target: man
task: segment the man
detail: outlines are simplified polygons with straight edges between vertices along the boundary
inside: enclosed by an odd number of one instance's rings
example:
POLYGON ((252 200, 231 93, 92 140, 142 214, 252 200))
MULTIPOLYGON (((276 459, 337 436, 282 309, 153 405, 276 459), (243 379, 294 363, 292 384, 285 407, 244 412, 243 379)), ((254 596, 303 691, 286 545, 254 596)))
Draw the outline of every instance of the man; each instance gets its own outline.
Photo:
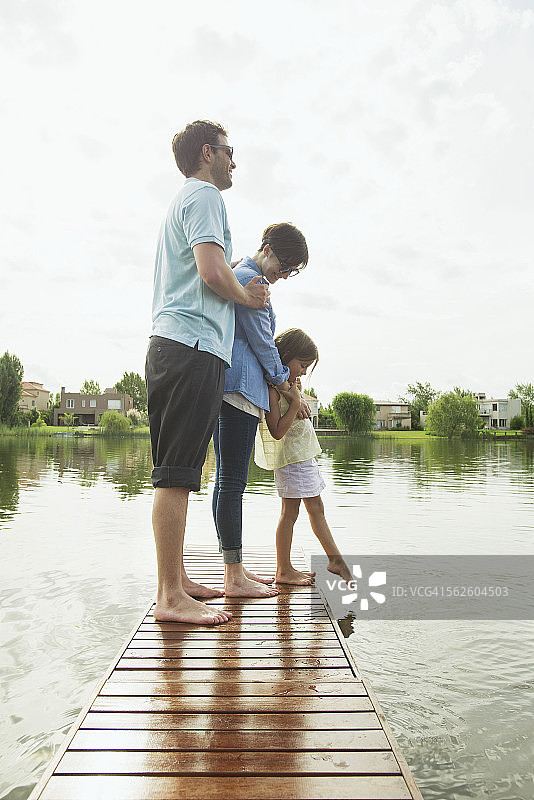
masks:
POLYGON ((206 599, 222 594, 188 580, 183 565, 183 547, 189 491, 199 491, 202 467, 221 404, 225 369, 230 364, 234 332, 234 302, 253 308, 262 308, 268 305, 269 293, 259 275, 244 286, 237 281, 230 266, 232 245, 224 203, 220 192, 232 186, 232 172, 236 166, 224 127, 207 121, 195 121, 174 137, 172 146, 177 165, 187 180, 171 205, 161 228, 156 255, 153 303, 153 328, 147 355, 146 372, 153 465, 152 480, 155 491, 152 519, 157 553, 158 587, 154 617, 162 622, 170 620, 211 625, 228 621, 232 614, 208 606, 194 597, 206 599))

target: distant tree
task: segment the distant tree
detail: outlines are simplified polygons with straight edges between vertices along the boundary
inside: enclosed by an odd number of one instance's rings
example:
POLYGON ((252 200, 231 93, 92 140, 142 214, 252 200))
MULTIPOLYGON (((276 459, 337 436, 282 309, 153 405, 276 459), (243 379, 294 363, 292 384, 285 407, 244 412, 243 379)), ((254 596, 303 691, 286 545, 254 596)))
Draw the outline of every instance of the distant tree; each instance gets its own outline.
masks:
POLYGON ((439 396, 439 392, 433 389, 428 382, 424 384, 417 382, 418 383, 408 385, 405 397, 399 397, 400 402, 409 405, 411 413, 411 427, 416 430, 421 428, 420 417, 420 412, 427 413, 430 405, 439 396))
POLYGON ((463 436, 475 435, 480 425, 480 419, 477 402, 471 392, 455 387, 455 391, 444 393, 429 406, 427 424, 427 432, 450 438, 457 434, 463 436))
POLYGON ((373 399, 367 395, 345 392, 335 396, 332 402, 332 407, 336 424, 340 427, 344 428, 350 433, 368 433, 374 428, 375 408, 373 399))
POLYGON ((524 415, 525 427, 530 427, 534 426, 534 386, 531 382, 526 384, 517 384, 515 388, 509 391, 509 397, 515 399, 521 399, 522 413, 524 415))
POLYGON ((21 363, 17 356, 11 355, 6 351, 0 359, 0 422, 12 426, 18 421, 18 406, 21 395, 22 389, 21 383, 24 371, 21 363))
POLYGON ((525 426, 525 421, 523 417, 519 415, 515 415, 510 422, 510 430, 522 430, 525 426))
POLYGON ((331 404, 324 406, 320 402, 318 413, 318 428, 335 428, 336 425, 333 410, 331 404))
POLYGON ((80 393, 88 395, 101 395, 101 390, 98 382, 91 379, 92 380, 85 380, 80 390, 80 393))
POLYGON ((133 427, 144 427, 148 426, 149 422, 147 413, 134 408, 127 410, 126 416, 129 421, 133 427))
POLYGON ((50 394, 46 410, 41 410, 40 415, 40 419, 43 420, 46 425, 53 425, 54 416, 54 412, 55 408, 59 408, 61 401, 61 396, 59 392, 54 395, 50 394))
POLYGON ((103 432, 109 434, 114 435, 128 432, 131 426, 129 421, 126 417, 115 410, 108 410, 100 417, 99 424, 103 432))
POLYGON ((143 412, 147 412, 147 394, 145 381, 138 373, 130 372, 125 372, 121 380, 115 384, 116 392, 127 394, 132 396, 134 408, 143 412))
POLYGON ((63 422, 67 427, 69 429, 73 426, 74 426, 76 421, 78 417, 72 413, 64 413, 63 416, 63 422))
POLYGON ((311 387, 305 391, 310 396, 316 399, 317 399, 317 395, 313 387, 311 387))

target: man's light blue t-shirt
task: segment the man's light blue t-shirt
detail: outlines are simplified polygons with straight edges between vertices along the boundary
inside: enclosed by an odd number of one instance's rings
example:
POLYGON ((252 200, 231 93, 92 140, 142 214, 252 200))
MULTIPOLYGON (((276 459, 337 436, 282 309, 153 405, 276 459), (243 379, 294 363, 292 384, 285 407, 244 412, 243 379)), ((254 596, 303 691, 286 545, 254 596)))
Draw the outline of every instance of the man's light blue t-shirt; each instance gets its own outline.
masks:
POLYGON ((152 333, 187 345, 214 354, 230 365, 234 332, 234 302, 225 300, 211 290, 199 275, 192 248, 199 243, 214 242, 223 248, 226 262, 230 264, 232 252, 231 236, 224 202, 220 192, 213 184, 189 177, 171 205, 161 228, 156 255, 152 312, 152 333))

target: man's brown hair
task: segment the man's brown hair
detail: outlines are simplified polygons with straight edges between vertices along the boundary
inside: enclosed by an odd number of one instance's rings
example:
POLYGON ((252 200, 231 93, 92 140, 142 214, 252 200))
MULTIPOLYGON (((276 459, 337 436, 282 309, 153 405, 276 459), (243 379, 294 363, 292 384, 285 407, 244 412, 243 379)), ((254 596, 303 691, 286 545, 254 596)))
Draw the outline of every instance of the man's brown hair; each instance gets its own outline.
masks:
POLYGON ((175 135, 172 141, 172 148, 177 165, 180 171, 188 178, 195 174, 201 167, 201 152, 204 144, 210 144, 215 145, 219 143, 219 136, 227 136, 227 132, 220 124, 204 120, 197 120, 187 125, 181 132, 175 135))

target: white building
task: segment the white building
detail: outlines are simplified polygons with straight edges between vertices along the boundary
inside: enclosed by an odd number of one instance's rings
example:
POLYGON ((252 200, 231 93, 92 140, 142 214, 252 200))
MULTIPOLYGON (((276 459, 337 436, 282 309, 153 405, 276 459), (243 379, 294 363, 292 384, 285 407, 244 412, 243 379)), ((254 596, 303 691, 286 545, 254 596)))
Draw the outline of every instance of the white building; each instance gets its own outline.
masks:
POLYGON ((303 391, 303 395, 304 399, 308 404, 310 408, 311 416, 311 420, 314 428, 318 428, 318 399, 310 395, 303 391))
MULTIPOLYGON (((494 429, 509 430, 511 419, 515 416, 521 416, 521 400, 509 398, 487 398, 483 392, 475 395, 478 407, 479 414, 483 422, 486 429, 494 429)), ((420 420, 422 427, 426 427, 427 419, 427 414, 421 411, 420 414, 420 420)))
POLYGON ((394 402, 388 401, 375 402, 375 430, 381 430, 385 429, 390 430, 398 429, 411 430, 411 413, 408 405, 399 401, 394 402))
POLYGON ((475 394, 480 415, 484 424, 484 428, 495 429, 509 430, 511 419, 515 416, 521 416, 521 400, 518 398, 486 398, 485 394, 475 394))
POLYGON ((21 396, 19 402, 19 410, 25 412, 35 409, 39 411, 48 409, 48 404, 50 392, 44 389, 42 383, 23 381, 21 384, 21 396))

